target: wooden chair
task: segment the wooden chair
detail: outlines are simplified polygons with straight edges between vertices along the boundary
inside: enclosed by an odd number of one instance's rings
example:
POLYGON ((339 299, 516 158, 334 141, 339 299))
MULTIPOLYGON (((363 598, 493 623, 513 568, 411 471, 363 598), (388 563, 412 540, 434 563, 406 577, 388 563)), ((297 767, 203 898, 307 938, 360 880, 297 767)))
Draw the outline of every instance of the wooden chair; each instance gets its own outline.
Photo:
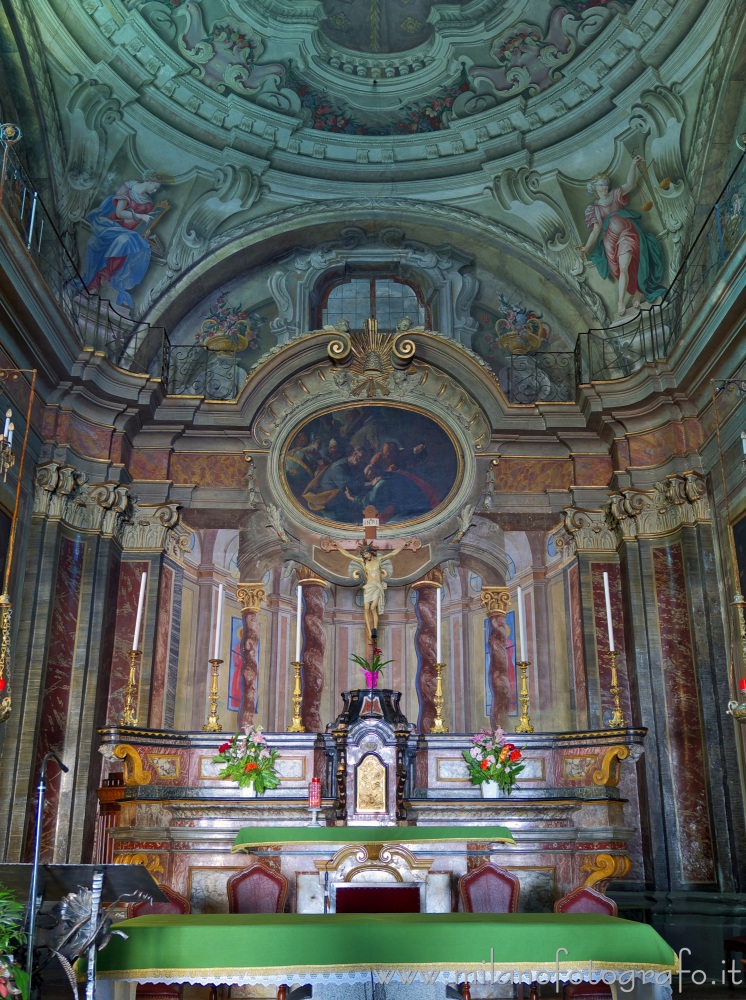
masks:
MULTIPOLYGON (((555 902, 554 911, 558 913, 593 913, 613 916, 617 916, 617 906, 615 902, 600 892, 588 886, 580 886, 555 902)), ((596 984, 588 983, 567 983, 564 988, 563 997, 567 1000, 611 1000, 613 993, 608 985, 600 983, 596 984)))
MULTIPOLYGON (((179 893, 165 885, 160 884, 159 888, 168 897, 168 902, 152 902, 146 901, 129 904, 127 910, 127 915, 132 918, 148 914, 185 914, 190 912, 190 905, 188 900, 179 893)), ((180 1000, 183 994, 182 987, 178 985, 158 984, 142 984, 137 986, 136 993, 137 1000, 180 1000)))
POLYGON ((459 892, 464 912, 485 913, 506 913, 517 912, 519 899, 520 883, 515 875, 491 863, 487 863, 462 877, 459 882, 459 892))
POLYGON ((259 863, 254 863, 231 876, 227 882, 228 906, 230 913, 264 913, 283 912, 288 888, 288 880, 281 874, 273 871, 259 863))

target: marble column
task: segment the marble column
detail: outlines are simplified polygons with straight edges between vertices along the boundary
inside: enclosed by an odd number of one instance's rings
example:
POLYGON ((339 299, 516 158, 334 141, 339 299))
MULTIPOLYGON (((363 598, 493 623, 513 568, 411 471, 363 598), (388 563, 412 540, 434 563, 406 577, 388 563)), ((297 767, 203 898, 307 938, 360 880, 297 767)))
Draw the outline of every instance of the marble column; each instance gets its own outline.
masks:
POLYGON ((416 678, 416 685, 419 707, 417 728, 421 734, 430 734, 436 715, 434 700, 436 689, 436 639, 437 591, 442 585, 442 573, 436 568, 414 584, 414 590, 417 597, 416 609, 418 626, 415 636, 415 644, 418 666, 416 678))
POLYGON ((506 725, 510 705, 509 668, 507 648, 507 627, 506 616, 510 601, 510 595, 508 589, 502 586, 483 586, 480 599, 485 611, 489 626, 488 645, 490 656, 489 673, 492 695, 491 724, 494 729, 499 725, 506 725))
POLYGON ((253 724, 257 694, 258 654, 260 637, 259 624, 259 614, 262 602, 266 596, 263 585, 259 583, 246 582, 237 584, 237 598, 240 606, 243 632, 241 648, 242 697, 239 713, 239 728, 253 724))
POLYGON ((313 573, 308 567, 300 566, 296 572, 298 585, 302 586, 304 598, 303 627, 301 719, 306 732, 322 732, 321 704, 324 682, 323 669, 326 641, 324 625, 325 607, 325 588, 328 582, 313 573))

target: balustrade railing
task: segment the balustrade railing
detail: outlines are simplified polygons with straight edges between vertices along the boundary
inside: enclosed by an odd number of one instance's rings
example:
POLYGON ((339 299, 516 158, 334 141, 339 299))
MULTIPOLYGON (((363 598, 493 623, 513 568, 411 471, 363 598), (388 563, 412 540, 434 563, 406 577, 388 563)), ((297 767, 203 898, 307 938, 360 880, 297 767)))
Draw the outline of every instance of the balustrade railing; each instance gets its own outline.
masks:
MULTIPOLYGON (((579 385, 628 377, 645 364, 666 358, 685 325, 699 308, 742 239, 746 225, 746 153, 739 160, 660 304, 640 310, 634 317, 606 329, 595 329, 579 334, 573 352, 535 352, 511 356, 498 377, 510 403, 573 402, 579 385)), ((60 234, 37 191, 26 176, 11 146, 21 137, 16 125, 0 125, 2 164, 0 171, 0 202, 17 229, 45 281, 70 320, 81 344, 104 352, 113 363, 128 370, 162 376, 170 394, 202 395, 219 400, 236 398, 246 375, 234 352, 216 352, 199 345, 171 346, 166 330, 121 314, 109 301, 87 291, 75 262, 75 246, 60 234)))

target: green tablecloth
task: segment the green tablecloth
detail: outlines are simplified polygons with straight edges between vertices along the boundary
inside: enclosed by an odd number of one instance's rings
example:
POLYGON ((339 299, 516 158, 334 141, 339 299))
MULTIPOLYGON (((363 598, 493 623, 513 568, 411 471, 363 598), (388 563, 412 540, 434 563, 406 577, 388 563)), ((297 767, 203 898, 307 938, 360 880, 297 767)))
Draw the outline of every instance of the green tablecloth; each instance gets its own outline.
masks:
POLYGON ((327 844, 358 844, 381 843, 412 844, 419 842, 452 842, 515 843, 510 831, 504 826, 457 826, 431 827, 373 826, 319 827, 303 826, 299 827, 248 827, 240 830, 233 845, 233 852, 250 850, 254 848, 278 845, 327 844))
POLYGON ((651 926, 618 918, 583 914, 375 914, 147 915, 116 925, 128 934, 127 941, 115 936, 98 957, 98 975, 103 978, 166 982, 258 982, 265 976, 277 981, 328 973, 374 972, 382 969, 458 970, 461 974, 492 967, 497 971, 555 971, 560 948, 559 968, 564 974, 574 969, 586 973, 591 962, 594 969, 668 972, 676 968, 676 955, 651 926))

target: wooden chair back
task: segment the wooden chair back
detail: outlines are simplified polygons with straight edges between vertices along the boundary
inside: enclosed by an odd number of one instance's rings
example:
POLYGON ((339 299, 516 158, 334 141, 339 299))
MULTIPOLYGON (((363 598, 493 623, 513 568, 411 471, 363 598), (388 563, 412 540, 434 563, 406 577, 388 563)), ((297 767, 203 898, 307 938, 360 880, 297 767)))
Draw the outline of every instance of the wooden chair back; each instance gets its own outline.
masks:
POLYGON ((273 871, 261 864, 255 863, 229 877, 227 883, 228 905, 230 913, 264 913, 283 912, 288 888, 288 880, 281 874, 273 871))
POLYGON ((459 882, 459 892, 464 912, 485 913, 502 913, 517 912, 519 899, 520 883, 515 875, 491 863, 487 863, 462 877, 459 882))

